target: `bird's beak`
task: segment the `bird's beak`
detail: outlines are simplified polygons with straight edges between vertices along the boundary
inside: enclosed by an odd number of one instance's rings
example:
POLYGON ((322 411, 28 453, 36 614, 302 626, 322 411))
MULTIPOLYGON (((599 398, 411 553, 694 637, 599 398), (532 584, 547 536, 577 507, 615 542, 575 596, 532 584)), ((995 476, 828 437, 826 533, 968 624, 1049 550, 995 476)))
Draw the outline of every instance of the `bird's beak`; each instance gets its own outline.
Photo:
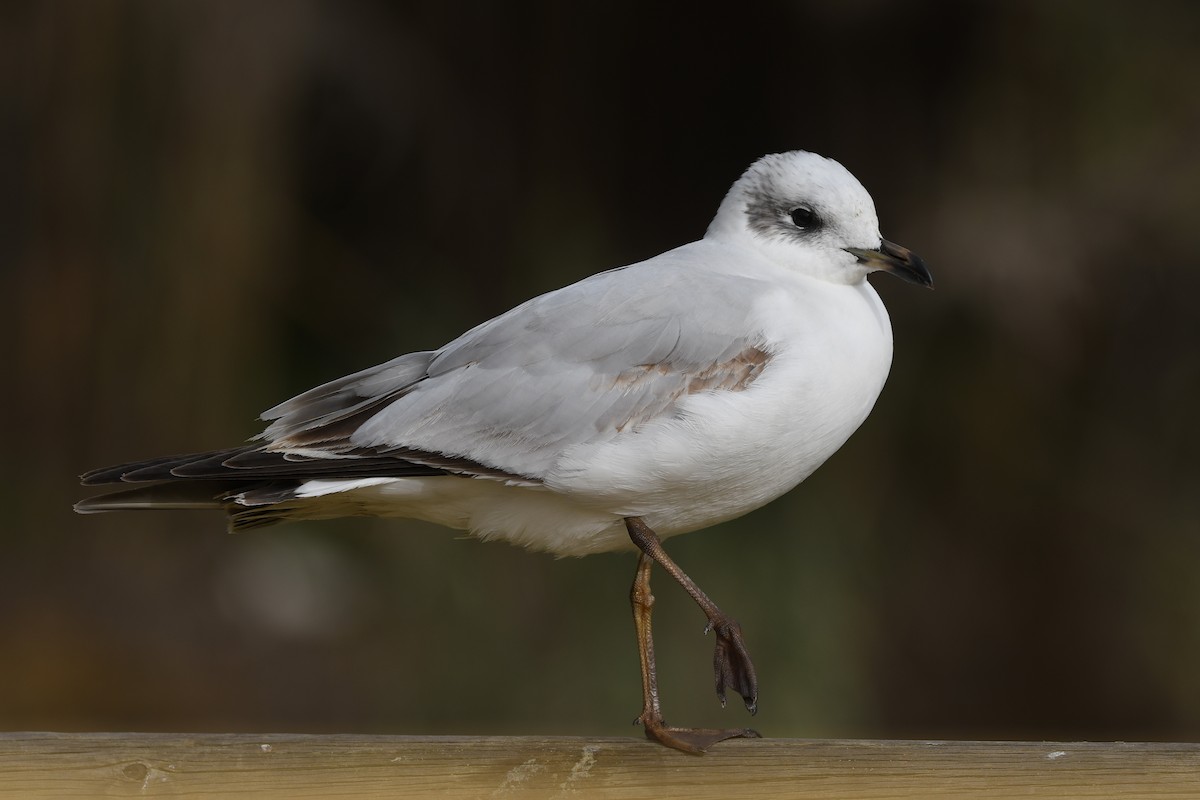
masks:
POLYGON ((933 279, 925 263, 921 258, 905 248, 883 239, 878 250, 855 248, 845 248, 846 251, 856 256, 860 262, 867 264, 872 269, 886 271, 906 281, 932 288, 933 279))

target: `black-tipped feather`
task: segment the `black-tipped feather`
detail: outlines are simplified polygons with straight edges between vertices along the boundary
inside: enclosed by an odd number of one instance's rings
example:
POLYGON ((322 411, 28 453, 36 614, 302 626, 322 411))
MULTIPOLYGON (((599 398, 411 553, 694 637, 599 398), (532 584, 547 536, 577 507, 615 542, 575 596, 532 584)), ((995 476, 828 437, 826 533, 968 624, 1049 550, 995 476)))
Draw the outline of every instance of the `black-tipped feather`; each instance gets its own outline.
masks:
POLYGON ((123 482, 126 475, 143 470, 148 474, 156 468, 165 467, 165 475, 161 478, 146 478, 138 480, 168 479, 172 477, 169 473, 170 467, 183 463, 225 453, 232 453, 236 450, 223 450, 200 453, 171 455, 120 464, 89 471, 80 476, 81 484, 85 486, 100 485, 123 482))
MULTIPOLYGON (((81 483, 88 486, 121 483, 189 480, 215 480, 255 482, 279 479, 329 479, 375 477, 412 477, 450 474, 450 470, 428 465, 396 455, 375 455, 367 452, 320 458, 264 450, 253 445, 228 450, 179 455, 126 463, 89 472, 81 477, 81 483)), ((470 472, 467 463, 460 463, 461 471, 470 472)))
POLYGON ((80 513, 92 513, 110 511, 156 509, 219 509, 227 506, 231 494, 239 491, 238 483, 223 481, 179 481, 175 482, 150 484, 113 492, 82 500, 75 504, 75 510, 80 513))
POLYGON ((287 520, 296 509, 295 491, 301 483, 294 481, 254 482, 202 480, 178 480, 167 482, 158 482, 88 498, 75 504, 75 511, 85 514, 118 511, 168 510, 224 510, 229 516, 229 528, 233 532, 268 526, 287 520))

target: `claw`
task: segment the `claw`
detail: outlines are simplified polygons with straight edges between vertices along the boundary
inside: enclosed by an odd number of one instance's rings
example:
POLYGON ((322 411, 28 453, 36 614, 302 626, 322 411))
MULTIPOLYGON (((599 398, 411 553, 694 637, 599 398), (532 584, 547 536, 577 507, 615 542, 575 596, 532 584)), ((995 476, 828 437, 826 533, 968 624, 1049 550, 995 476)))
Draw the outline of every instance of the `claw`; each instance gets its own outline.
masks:
POLYGON ((747 709, 753 716, 757 711, 757 683, 755 669, 744 644, 740 626, 736 621, 728 618, 715 618, 709 620, 709 627, 716 632, 717 639, 714 652, 714 676, 716 693, 722 707, 726 706, 727 698, 726 691, 730 688, 734 689, 743 699, 747 709))
POLYGON ((750 728, 732 729, 704 729, 669 727, 661 720, 640 717, 645 729, 647 738, 677 750, 698 755, 708 750, 714 744, 732 738, 761 738, 758 732, 750 728))

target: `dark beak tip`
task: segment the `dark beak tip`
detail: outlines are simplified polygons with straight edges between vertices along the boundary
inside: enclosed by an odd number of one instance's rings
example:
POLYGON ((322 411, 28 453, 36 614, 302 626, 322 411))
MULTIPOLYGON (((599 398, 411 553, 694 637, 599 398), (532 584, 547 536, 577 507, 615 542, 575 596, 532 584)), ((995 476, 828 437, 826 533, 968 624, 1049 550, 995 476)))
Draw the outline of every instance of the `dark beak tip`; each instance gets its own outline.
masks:
POLYGON ((930 290, 935 289, 934 281, 931 274, 923 261, 919 262, 919 270, 916 271, 917 283, 930 290))
POLYGON ((924 260, 907 249, 883 239, 879 250, 852 248, 846 248, 847 252, 853 254, 862 262, 866 263, 875 269, 885 271, 904 281, 933 289, 933 279, 924 260))

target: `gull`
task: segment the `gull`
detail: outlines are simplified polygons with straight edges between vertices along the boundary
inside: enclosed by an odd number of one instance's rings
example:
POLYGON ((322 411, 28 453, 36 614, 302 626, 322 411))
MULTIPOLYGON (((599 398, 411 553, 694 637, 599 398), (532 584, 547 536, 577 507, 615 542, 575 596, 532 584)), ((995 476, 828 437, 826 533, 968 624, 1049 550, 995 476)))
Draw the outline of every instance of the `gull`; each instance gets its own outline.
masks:
POLYGON ((702 239, 638 263, 600 273, 527 301, 435 350, 415 352, 311 389, 263 413, 267 428, 246 446, 138 461, 85 473, 83 485, 142 484, 80 501, 77 512, 207 508, 224 510, 233 532, 289 521, 365 516, 416 518, 563 557, 632 549, 639 557, 630 595, 640 659, 644 706, 637 719, 650 739, 693 754, 727 738, 759 736, 752 728, 708 729, 668 726, 663 718, 653 650, 650 579, 654 564, 666 571, 699 605, 715 638, 714 687, 723 707, 728 689, 739 693, 751 715, 757 711, 758 679, 739 624, 720 609, 668 555, 661 541, 744 515, 796 487, 841 446, 871 412, 889 371, 893 347, 889 317, 866 276, 878 270, 930 288, 932 277, 921 258, 881 237, 873 201, 862 185, 838 162, 802 150, 761 157, 732 185, 702 239))

